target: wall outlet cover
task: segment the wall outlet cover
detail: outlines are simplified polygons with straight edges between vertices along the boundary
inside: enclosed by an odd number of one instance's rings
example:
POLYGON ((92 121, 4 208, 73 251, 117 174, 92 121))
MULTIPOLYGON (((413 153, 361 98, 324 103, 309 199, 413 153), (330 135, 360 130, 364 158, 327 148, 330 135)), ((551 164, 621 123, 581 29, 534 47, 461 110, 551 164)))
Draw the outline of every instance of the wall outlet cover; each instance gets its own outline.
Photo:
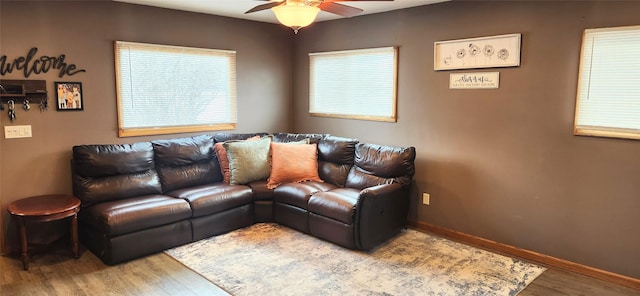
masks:
POLYGON ((429 205, 430 203, 430 195, 427 193, 423 193, 422 198, 423 196, 423 204, 425 205, 429 205))

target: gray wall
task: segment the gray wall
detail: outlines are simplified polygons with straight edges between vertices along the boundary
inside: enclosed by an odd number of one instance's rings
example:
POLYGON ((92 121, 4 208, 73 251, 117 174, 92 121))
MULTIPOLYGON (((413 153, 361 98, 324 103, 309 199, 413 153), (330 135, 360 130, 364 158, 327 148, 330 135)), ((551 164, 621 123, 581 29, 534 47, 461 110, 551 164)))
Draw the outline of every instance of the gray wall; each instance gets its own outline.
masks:
MULTIPOLYGON (((275 24, 258 23, 235 19, 106 1, 61 2, 1 1, 0 6, 0 55, 7 55, 9 61, 24 55, 33 47, 38 47, 38 56, 66 54, 66 61, 86 70, 87 72, 61 78, 53 71, 38 75, 31 75, 28 79, 46 80, 51 105, 48 111, 40 112, 35 105, 29 113, 18 108, 16 121, 10 122, 4 110, 0 116, 0 125, 32 125, 33 138, 23 139, 0 139, 0 217, 0 238, 8 238, 6 245, 13 245, 15 231, 6 209, 7 203, 27 196, 52 193, 71 193, 70 165, 71 147, 78 144, 127 143, 152 139, 191 136, 184 134, 149 137, 118 138, 116 109, 113 41, 118 40, 233 50, 237 53, 238 122, 236 132, 285 131, 290 129, 291 118, 290 101, 291 94, 292 36, 290 31, 275 24), (53 81, 82 81, 85 110, 60 112, 55 110, 53 81)), ((1 77, 5 79, 26 79, 19 71, 1 77)))
POLYGON ((640 239, 638 235, 640 200, 640 141, 573 136, 572 132, 581 38, 584 28, 640 24, 640 2, 537 1, 533 2, 507 1, 456 1, 345 20, 317 23, 303 30, 294 41, 294 127, 296 132, 324 132, 382 144, 415 146, 417 150, 416 184, 410 218, 545 254, 640 279, 640 239), (399 46, 398 123, 385 123, 308 116, 308 53, 382 46, 399 46), (500 88, 493 90, 448 90, 449 73, 480 71, 476 69, 437 72, 433 70, 433 43, 437 41, 506 34, 523 33, 521 67, 479 70, 500 72, 500 88), (431 193, 431 206, 421 205, 420 192, 431 193))

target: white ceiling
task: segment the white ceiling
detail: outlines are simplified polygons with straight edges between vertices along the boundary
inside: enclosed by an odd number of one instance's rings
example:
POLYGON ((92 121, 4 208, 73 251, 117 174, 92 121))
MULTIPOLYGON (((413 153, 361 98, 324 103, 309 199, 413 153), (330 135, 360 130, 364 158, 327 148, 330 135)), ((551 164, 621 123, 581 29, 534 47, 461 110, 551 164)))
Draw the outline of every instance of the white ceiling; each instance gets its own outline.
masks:
MULTIPOLYGON (((250 20, 273 23, 278 23, 272 11, 267 10, 246 14, 244 12, 258 5, 266 3, 265 1, 249 0, 113 0, 115 1, 143 5, 173 9, 217 15, 250 20)), ((340 3, 342 4, 360 8, 364 10, 363 15, 383 12, 411 7, 448 1, 450 0, 395 0, 393 1, 347 1, 340 3)), ((322 11, 317 16, 316 21, 324 21, 342 18, 344 17, 322 11)))

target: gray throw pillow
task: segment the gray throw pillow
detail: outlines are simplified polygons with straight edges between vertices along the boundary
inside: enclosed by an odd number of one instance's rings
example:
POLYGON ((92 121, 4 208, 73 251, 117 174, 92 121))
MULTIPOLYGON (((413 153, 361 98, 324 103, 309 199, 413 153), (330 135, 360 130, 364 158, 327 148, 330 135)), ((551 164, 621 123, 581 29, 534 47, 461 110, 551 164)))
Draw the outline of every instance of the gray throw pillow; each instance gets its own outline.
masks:
POLYGON ((254 181, 267 180, 270 174, 270 161, 269 157, 270 149, 270 144, 272 140, 272 136, 268 136, 255 141, 227 142, 223 144, 229 160, 230 180, 230 184, 246 184, 254 181))

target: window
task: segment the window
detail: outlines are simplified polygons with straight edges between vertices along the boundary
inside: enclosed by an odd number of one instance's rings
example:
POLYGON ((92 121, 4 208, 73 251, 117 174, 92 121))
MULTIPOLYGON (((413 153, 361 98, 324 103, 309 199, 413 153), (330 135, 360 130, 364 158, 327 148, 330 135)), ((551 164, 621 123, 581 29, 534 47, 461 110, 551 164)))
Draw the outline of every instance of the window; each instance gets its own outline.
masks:
POLYGON ((136 43, 116 41, 115 47, 118 117, 118 131, 120 137, 232 129, 236 127, 236 92, 235 51, 230 51, 136 43))
POLYGON ((318 116, 396 122, 397 55, 397 48, 393 47, 317 53, 310 53, 310 107, 309 111, 312 116, 318 116))
POLYGON ((577 95, 574 129, 574 134, 579 135, 626 138, 640 139, 640 60, 637 55, 640 44, 640 26, 594 29, 588 29, 584 31, 577 95))

